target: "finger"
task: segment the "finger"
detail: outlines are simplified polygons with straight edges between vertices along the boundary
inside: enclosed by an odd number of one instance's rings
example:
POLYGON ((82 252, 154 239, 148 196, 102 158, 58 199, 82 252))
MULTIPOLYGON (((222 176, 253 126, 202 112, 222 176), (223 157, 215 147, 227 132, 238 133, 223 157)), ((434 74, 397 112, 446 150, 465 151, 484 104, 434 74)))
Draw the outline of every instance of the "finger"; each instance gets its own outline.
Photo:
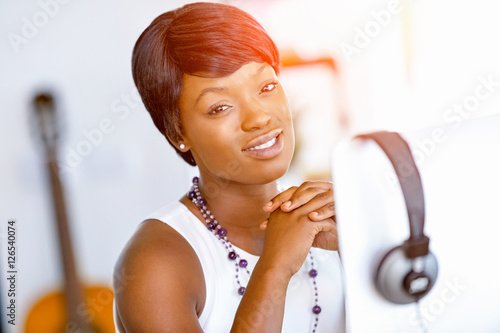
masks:
POLYGON ((259 227, 261 230, 266 230, 268 225, 268 221, 267 220, 263 222, 262 222, 259 227))
MULTIPOLYGON (((312 213, 316 212, 318 213, 325 206, 334 203, 334 199, 332 191, 322 191, 314 196, 314 197, 307 202, 301 206, 295 209, 290 213, 295 213, 308 216, 312 213)), ((320 218, 316 218, 315 221, 321 220, 331 216, 327 216, 320 218)))
POLYGON ((328 203, 322 207, 310 213, 309 214, 309 218, 313 221, 318 221, 327 218, 334 218, 336 213, 335 212, 335 204, 334 202, 330 202, 328 203))
POLYGON ((269 212, 271 213, 281 206, 281 205, 289 200, 297 189, 299 187, 293 186, 277 195, 267 203, 263 206, 264 211, 269 212))
POLYGON ((292 195, 288 201, 281 205, 281 209, 286 212, 291 211, 307 203, 317 195, 322 192, 332 191, 332 184, 328 182, 315 182, 309 181, 303 183, 292 195))
POLYGON ((323 191, 332 191, 333 187, 331 182, 315 181, 308 181, 297 187, 292 187, 274 197, 272 200, 264 205, 264 211, 269 212, 274 212, 279 206, 283 211, 287 212, 291 211, 303 205, 313 198, 314 196, 323 191))
POLYGON ((338 237, 336 225, 335 224, 335 228, 333 228, 333 230, 326 232, 321 232, 316 235, 312 245, 314 247, 321 248, 326 250, 337 251, 339 250, 338 237))
POLYGON ((336 223, 332 220, 334 219, 323 219, 325 220, 318 221, 314 223, 311 223, 311 227, 312 227, 316 236, 320 231, 330 232, 335 232, 336 230, 336 223))
POLYGON ((304 205, 321 193, 328 191, 323 188, 319 187, 307 187, 303 189, 295 191, 290 199, 286 202, 282 204, 280 208, 285 212, 289 212, 300 207, 304 205))

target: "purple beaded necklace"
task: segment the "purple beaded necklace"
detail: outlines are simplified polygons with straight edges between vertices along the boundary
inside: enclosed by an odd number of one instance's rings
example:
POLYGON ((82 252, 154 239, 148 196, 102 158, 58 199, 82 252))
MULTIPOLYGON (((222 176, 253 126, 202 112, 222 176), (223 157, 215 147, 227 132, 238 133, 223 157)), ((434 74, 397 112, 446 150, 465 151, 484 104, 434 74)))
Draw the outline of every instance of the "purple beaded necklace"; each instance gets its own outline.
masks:
MULTIPOLYGON (((239 295, 243 295, 246 288, 242 284, 239 278, 240 274, 240 269, 243 269, 249 277, 251 273, 248 269, 248 261, 242 258, 237 252, 227 237, 227 230, 221 227, 213 215, 208 209, 206 199, 201 196, 198 185, 199 181, 199 177, 193 177, 193 184, 187 196, 195 204, 202 214, 206 224, 207 229, 218 239, 225 248, 228 253, 228 259, 235 262, 235 276, 238 287, 237 291, 239 295)), ((312 333, 316 332, 319 319, 319 313, 321 312, 321 308, 318 304, 318 291, 316 279, 318 273, 314 266, 314 259, 311 251, 309 251, 310 265, 309 275, 312 279, 314 290, 314 302, 315 304, 312 310, 314 317, 314 323, 312 333)))

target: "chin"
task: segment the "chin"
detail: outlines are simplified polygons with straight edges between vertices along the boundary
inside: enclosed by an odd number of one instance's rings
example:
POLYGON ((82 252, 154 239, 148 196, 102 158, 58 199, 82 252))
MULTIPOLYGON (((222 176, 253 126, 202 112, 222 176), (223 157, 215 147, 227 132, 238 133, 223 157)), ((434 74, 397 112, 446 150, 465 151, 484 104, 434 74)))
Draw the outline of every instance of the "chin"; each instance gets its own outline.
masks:
POLYGON ((256 184, 267 184, 271 182, 275 181, 279 179, 285 175, 289 168, 291 160, 291 153, 281 156, 273 161, 266 161, 248 171, 248 175, 251 177, 248 177, 249 182, 256 184))
POLYGON ((262 179, 261 183, 263 184, 267 184, 277 180, 284 176, 288 170, 288 167, 281 170, 274 170, 274 172, 269 172, 262 175, 262 179))

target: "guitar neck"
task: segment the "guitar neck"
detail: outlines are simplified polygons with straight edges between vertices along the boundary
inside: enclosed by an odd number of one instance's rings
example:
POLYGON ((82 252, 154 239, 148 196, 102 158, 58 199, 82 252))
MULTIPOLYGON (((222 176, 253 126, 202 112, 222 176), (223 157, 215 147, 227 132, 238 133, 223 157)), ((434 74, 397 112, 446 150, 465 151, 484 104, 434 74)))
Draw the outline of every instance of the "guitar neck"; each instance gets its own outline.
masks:
POLYGON ((82 288, 79 280, 75 262, 65 203, 63 189, 60 178, 55 147, 52 147, 46 150, 48 159, 47 165, 50 178, 54 210, 56 216, 56 220, 64 278, 65 283, 64 286, 67 314, 70 322, 75 324, 82 329, 80 332, 89 332, 89 326, 83 317, 79 312, 82 313, 82 307, 86 306, 82 288))
POLYGON ((56 219, 61 258, 64 275, 64 291, 68 323, 79 328, 78 332, 90 332, 90 326, 81 313, 88 313, 85 311, 86 305, 82 288, 79 281, 73 251, 63 191, 63 187, 61 183, 57 159, 57 143, 59 135, 54 99, 51 94, 39 94, 34 98, 35 114, 39 125, 41 137, 45 150, 47 162, 47 166, 52 194, 54 212, 56 219))

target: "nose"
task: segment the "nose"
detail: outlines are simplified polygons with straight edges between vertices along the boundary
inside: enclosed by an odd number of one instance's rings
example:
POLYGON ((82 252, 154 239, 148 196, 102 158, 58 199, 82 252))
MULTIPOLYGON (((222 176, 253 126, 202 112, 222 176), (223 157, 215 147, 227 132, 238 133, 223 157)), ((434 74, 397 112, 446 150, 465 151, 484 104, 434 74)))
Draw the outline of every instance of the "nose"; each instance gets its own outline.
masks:
POLYGON ((263 106, 258 103, 254 103, 248 104, 242 111, 243 115, 242 116, 242 122, 241 127, 243 131, 251 131, 259 129, 264 127, 268 124, 270 119, 271 119, 271 115, 267 112, 263 106))

